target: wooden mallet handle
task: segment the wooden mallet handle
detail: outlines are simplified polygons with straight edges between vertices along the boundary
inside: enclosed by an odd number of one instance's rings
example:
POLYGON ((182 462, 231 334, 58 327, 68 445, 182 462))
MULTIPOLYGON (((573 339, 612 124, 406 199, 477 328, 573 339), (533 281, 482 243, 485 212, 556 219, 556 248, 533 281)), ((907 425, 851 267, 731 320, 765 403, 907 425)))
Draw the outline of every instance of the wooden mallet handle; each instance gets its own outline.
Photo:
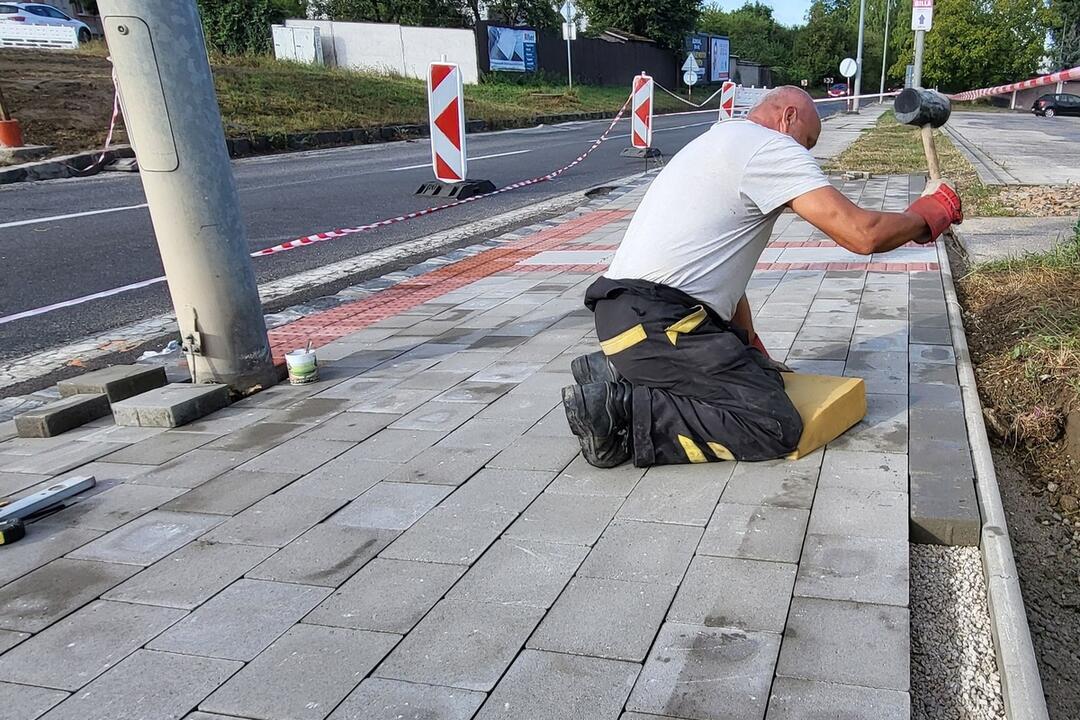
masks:
POLYGON ((933 134, 933 128, 929 125, 923 125, 921 128, 921 137, 924 150, 928 164, 929 176, 931 180, 937 180, 941 179, 941 175, 940 166, 933 134))

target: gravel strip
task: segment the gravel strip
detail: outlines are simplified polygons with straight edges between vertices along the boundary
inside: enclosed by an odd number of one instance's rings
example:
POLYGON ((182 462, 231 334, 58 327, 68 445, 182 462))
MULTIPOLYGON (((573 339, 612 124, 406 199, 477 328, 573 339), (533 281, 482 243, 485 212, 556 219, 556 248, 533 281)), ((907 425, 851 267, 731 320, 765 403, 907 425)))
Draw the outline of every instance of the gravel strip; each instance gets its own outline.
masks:
POLYGON ((916 720, 993 720, 1006 718, 994 650, 979 548, 911 544, 911 697, 912 717, 916 720))

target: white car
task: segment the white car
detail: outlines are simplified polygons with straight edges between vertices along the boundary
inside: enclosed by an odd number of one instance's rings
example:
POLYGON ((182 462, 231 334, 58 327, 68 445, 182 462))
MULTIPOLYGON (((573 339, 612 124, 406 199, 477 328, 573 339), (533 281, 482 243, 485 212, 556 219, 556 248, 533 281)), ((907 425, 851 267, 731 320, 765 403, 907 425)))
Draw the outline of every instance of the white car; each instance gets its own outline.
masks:
POLYGON ((0 0, 0 23, 7 22, 17 22, 32 25, 43 25, 66 26, 75 28, 79 44, 89 42, 92 38, 92 33, 90 27, 81 21, 74 19, 57 9, 49 5, 38 3, 14 2, 10 3, 0 0))

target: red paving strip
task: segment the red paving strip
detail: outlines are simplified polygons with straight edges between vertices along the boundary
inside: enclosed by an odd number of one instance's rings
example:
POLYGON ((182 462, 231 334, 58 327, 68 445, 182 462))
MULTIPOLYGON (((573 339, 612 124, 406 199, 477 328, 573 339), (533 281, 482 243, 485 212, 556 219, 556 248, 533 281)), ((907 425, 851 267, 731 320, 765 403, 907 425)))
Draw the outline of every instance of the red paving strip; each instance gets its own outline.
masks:
POLYGON ((922 271, 935 271, 940 269, 940 264, 935 262, 895 263, 853 263, 831 262, 819 262, 815 263, 756 263, 755 271, 820 270, 848 270, 876 272, 902 273, 922 271))
MULTIPOLYGON (((767 244, 767 248, 779 249, 784 248, 836 248, 842 246, 831 240, 781 240, 779 241, 773 241, 767 244)), ((899 247, 910 248, 924 248, 928 246, 926 245, 910 242, 899 247)))
MULTIPOLYGON (((285 351, 311 344, 314 349, 323 346, 385 318, 402 313, 414 307, 485 277, 514 268, 519 263, 541 252, 553 249, 632 214, 629 210, 616 209, 596 211, 478 254, 397 284, 366 298, 313 314, 268 331, 274 363, 283 364, 285 351)), ((530 266, 538 268, 566 270, 568 266, 530 266)), ((591 268, 597 266, 587 265, 579 267, 591 268)))
POLYGON ((511 272, 518 273, 522 273, 542 271, 555 271, 562 272, 593 273, 602 272, 607 269, 608 264, 578 264, 574 265, 564 264, 538 265, 530 264, 526 265, 518 264, 508 270, 511 272))

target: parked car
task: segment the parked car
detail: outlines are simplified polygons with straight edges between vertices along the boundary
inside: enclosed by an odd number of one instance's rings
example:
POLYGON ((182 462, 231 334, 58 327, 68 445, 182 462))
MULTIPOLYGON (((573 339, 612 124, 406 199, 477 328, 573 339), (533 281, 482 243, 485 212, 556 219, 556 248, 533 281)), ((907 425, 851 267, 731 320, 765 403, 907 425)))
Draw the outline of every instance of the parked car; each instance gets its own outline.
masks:
POLYGON ((30 25, 42 25, 65 26, 75 28, 79 43, 86 43, 92 39, 91 27, 80 21, 72 18, 61 11, 49 5, 38 3, 14 2, 15 3, 0 2, 0 22, 18 22, 30 25))
POLYGON ((1038 98, 1032 106, 1032 111, 1036 116, 1053 117, 1057 115, 1065 115, 1080 116, 1080 96, 1069 94, 1047 94, 1038 98))
POLYGON ((848 89, 846 83, 835 83, 829 87, 827 92, 829 97, 844 97, 848 95, 848 89))

